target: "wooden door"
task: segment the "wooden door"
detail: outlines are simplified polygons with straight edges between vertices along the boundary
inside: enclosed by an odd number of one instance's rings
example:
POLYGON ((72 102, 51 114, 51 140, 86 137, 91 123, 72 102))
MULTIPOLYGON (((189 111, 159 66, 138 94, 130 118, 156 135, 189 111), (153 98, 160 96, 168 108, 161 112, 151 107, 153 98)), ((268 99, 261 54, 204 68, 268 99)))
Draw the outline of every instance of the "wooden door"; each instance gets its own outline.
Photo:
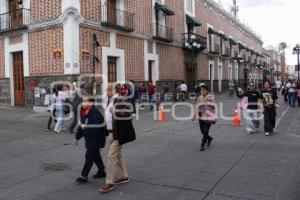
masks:
POLYGON ((17 0, 9 0, 9 10, 10 24, 11 28, 21 27, 23 24, 23 14, 22 5, 21 1, 17 0))
POLYGON ((115 57, 108 57, 108 81, 109 83, 113 83, 117 81, 117 58, 115 57))
POLYGON ((18 106, 24 106, 25 104, 25 99, 24 86, 24 82, 23 63, 23 53, 21 52, 17 52, 12 54, 13 60, 13 73, 14 89, 15 105, 18 106))
POLYGON ((107 17, 108 21, 107 22, 111 25, 116 25, 117 17, 116 4, 116 0, 108 0, 107 3, 107 17))

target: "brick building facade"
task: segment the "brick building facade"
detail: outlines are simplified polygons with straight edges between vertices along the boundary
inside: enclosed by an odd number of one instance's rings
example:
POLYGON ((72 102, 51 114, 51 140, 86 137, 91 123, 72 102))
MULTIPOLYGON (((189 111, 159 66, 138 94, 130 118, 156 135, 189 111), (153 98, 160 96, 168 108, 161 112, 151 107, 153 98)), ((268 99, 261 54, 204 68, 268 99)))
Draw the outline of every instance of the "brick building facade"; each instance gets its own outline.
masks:
POLYGON ((211 0, 67 0, 0 0, 0 105, 42 106, 42 96, 45 90, 53 81, 71 81, 77 79, 78 75, 92 73, 92 55, 93 33, 98 38, 100 45, 95 52, 99 61, 96 65, 95 72, 106 78, 101 79, 103 86, 109 81, 123 81, 132 79, 138 82, 153 81, 160 89, 164 82, 168 82, 172 90, 177 82, 184 80, 188 82, 205 82, 209 84, 213 92, 221 92, 227 88, 229 80, 238 80, 241 84, 251 79, 258 82, 262 80, 264 56, 261 39, 211 0))

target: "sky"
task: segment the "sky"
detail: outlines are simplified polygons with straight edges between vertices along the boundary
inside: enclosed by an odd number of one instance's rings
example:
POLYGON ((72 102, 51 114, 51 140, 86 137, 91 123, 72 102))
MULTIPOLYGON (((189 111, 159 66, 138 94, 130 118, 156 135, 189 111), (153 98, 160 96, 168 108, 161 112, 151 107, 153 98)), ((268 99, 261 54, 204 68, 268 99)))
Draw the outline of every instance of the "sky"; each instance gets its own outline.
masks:
MULTIPOLYGON (((300 43, 300 17, 299 13, 300 5, 300 0, 236 0, 239 7, 239 11, 238 16, 241 22, 243 22, 251 27, 251 29, 261 37, 264 43, 264 47, 272 45, 277 47, 280 42, 286 42, 288 46, 286 50, 287 65, 297 65, 297 56, 292 54, 292 48, 298 43, 300 43)), ((228 11, 233 1, 231 0, 214 0, 218 3, 223 5, 224 9, 228 11)))

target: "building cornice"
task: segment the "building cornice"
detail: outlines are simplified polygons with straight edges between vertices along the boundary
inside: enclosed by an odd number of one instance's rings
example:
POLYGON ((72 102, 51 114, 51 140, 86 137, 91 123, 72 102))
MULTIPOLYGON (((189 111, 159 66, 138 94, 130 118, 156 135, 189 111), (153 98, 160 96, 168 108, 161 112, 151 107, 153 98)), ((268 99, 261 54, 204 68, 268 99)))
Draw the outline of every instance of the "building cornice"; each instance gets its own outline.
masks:
POLYGON ((217 3, 212 0, 198 0, 196 1, 200 2, 204 4, 207 4, 207 6, 210 6, 218 12, 225 16, 227 19, 231 21, 235 24, 245 32, 251 37, 257 41, 258 42, 263 44, 263 42, 261 38, 251 30, 243 24, 237 19, 235 18, 228 12, 222 8, 217 3))

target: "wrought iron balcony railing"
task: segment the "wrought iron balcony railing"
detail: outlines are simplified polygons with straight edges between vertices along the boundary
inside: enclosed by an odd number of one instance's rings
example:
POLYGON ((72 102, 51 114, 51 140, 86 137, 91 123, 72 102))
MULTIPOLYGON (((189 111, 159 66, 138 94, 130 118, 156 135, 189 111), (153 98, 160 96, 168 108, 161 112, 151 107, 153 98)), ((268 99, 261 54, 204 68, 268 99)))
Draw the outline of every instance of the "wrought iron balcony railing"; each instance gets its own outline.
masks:
POLYGON ((120 10, 114 7, 106 5, 102 5, 104 6, 101 6, 101 23, 103 26, 107 26, 119 29, 125 31, 132 32, 135 30, 134 27, 134 14, 126 11, 120 10))
POLYGON ((189 33, 184 33, 182 34, 183 40, 182 38, 183 44, 183 48, 187 48, 186 44, 189 43, 193 44, 195 42, 196 44, 200 44, 199 52, 200 51, 202 51, 206 49, 207 47, 207 38, 196 34, 191 32, 189 33))
POLYGON ((30 11, 29 9, 21 8, 23 9, 19 9, 5 13, 0 15, 0 32, 5 32, 18 29, 27 28, 27 27, 30 23, 30 11))
POLYGON ((153 36, 154 39, 156 39, 167 42, 173 42, 174 40, 174 35, 173 28, 167 27, 163 25, 157 23, 153 23, 155 24, 152 24, 153 36))

